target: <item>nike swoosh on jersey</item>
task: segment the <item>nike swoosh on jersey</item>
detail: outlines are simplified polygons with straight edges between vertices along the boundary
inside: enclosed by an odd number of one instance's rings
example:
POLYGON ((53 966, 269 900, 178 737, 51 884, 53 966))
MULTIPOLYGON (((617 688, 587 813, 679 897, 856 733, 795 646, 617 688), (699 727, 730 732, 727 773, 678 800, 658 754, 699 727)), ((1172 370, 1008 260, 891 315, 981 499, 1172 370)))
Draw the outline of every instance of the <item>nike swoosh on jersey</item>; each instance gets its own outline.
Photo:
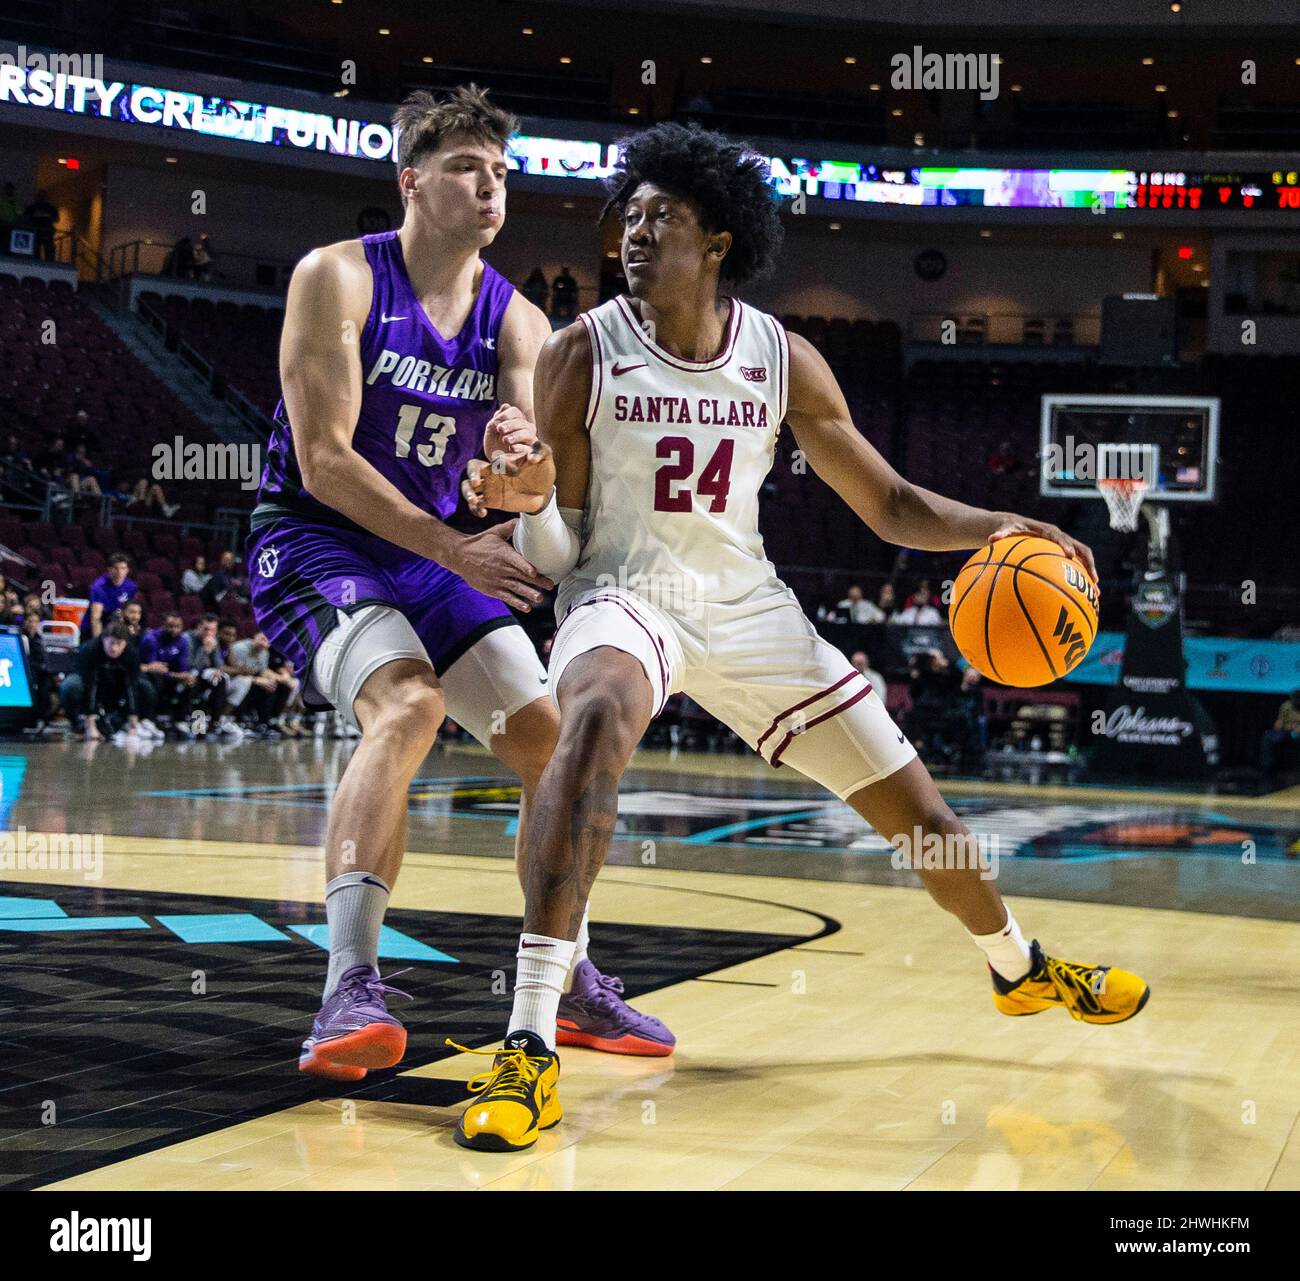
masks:
POLYGON ((381 323, 385 324, 397 321, 401 321, 409 318, 406 316, 391 316, 384 314, 381 317, 381 323))
POLYGON ((640 363, 621 367, 616 363, 612 370, 612 376, 617 377, 636 369, 646 367, 646 361, 640 363))

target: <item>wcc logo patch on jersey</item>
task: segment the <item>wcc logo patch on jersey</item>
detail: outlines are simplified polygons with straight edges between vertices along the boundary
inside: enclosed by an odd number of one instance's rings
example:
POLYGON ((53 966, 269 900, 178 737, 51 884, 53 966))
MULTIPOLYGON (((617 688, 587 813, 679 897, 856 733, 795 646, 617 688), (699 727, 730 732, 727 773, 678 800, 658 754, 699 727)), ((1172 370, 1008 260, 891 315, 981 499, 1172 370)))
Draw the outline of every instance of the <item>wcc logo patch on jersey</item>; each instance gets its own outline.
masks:
POLYGON ((257 560, 257 566, 260 576, 266 579, 273 578, 278 568, 279 554, 278 549, 273 546, 268 546, 259 553, 257 560))
POLYGON ((767 369, 765 366, 759 367, 752 367, 740 366, 741 374, 748 382, 765 382, 767 379, 767 369))

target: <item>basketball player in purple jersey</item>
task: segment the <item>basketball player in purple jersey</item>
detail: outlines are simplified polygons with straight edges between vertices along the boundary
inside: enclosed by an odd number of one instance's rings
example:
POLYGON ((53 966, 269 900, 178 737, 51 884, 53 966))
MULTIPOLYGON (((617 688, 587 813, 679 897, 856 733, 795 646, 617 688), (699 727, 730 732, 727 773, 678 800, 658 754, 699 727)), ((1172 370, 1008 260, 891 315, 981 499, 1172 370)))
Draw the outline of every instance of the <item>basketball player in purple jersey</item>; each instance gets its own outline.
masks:
MULTIPOLYGON (((505 216, 505 145, 519 124, 470 85, 439 104, 426 92, 410 96, 396 112, 398 180, 406 215, 400 230, 322 247, 299 263, 290 285, 280 355, 283 394, 251 525, 249 564, 254 610, 271 644, 290 657, 311 705, 334 705, 363 735, 333 799, 325 843, 330 958, 322 1007, 300 1054, 300 1070, 337 1080, 360 1080, 369 1069, 395 1066, 405 1050, 406 1031, 388 1011, 376 961, 381 921, 404 854, 408 786, 448 713, 522 778, 519 849, 527 820, 527 801, 556 743, 558 720, 538 657, 506 606, 528 612, 551 583, 511 547, 509 522, 468 537, 442 523, 455 509, 461 475, 476 453, 512 456, 532 444, 532 367, 551 326, 544 315, 478 256, 499 232, 505 216)), ((630 1009, 620 998, 621 984, 583 959, 566 977, 561 1006, 579 1043, 635 1055, 671 1053, 674 1038, 659 1021, 630 1009)))

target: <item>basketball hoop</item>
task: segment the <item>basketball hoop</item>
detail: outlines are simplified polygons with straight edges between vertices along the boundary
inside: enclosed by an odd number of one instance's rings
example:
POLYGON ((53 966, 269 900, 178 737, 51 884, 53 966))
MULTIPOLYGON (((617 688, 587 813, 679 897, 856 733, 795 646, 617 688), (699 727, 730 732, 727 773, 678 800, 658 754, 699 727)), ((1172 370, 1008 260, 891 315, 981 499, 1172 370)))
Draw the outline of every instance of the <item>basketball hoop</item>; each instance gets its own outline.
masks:
POLYGON ((1150 487, 1144 480, 1123 478, 1108 478, 1097 481, 1097 487, 1106 503, 1111 528, 1117 531, 1136 532, 1141 506, 1150 487))
POLYGON ((1138 526, 1139 512, 1159 473, 1159 446, 1147 443, 1124 443, 1108 442, 1098 445, 1098 473, 1096 485, 1107 506, 1111 529, 1123 532, 1135 532, 1138 526))

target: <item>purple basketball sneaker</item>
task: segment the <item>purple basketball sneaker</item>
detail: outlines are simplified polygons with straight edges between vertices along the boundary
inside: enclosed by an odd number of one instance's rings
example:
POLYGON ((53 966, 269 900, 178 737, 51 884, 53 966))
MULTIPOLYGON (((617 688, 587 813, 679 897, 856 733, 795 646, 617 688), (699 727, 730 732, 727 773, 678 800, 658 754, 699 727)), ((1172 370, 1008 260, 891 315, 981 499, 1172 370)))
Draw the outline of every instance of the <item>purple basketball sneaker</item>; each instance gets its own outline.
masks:
POLYGON ((334 991, 324 1002, 313 1023, 311 1034, 303 1044, 298 1065, 300 1071, 336 1081, 357 1081, 363 1079, 368 1070, 395 1066, 402 1059, 407 1039, 405 1029, 387 1010, 384 994, 410 995, 386 984, 373 967, 361 964, 345 971, 334 991))
POLYGON ((621 979, 601 974, 590 961, 584 959, 575 969, 571 991, 561 996, 557 1016, 557 1045, 590 1047, 605 1052, 637 1056, 660 1057, 670 1055, 675 1047, 675 1037, 660 1020, 635 1010, 622 999, 624 985, 621 979))

